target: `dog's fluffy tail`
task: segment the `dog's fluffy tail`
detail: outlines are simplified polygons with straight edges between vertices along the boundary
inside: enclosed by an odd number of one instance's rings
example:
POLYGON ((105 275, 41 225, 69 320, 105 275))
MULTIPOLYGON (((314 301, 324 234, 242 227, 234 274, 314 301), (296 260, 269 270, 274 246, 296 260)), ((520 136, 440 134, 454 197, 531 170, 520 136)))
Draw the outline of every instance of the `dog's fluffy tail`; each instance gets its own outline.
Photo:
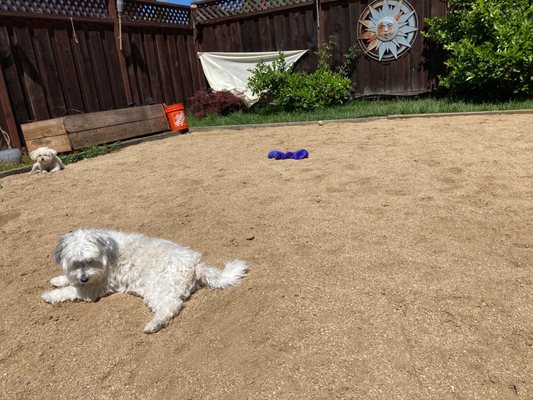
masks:
POLYGON ((213 288, 224 289, 237 284, 246 275, 247 265, 244 261, 238 260, 233 260, 225 264, 225 268, 222 270, 205 266, 203 263, 196 266, 196 273, 201 285, 213 288))

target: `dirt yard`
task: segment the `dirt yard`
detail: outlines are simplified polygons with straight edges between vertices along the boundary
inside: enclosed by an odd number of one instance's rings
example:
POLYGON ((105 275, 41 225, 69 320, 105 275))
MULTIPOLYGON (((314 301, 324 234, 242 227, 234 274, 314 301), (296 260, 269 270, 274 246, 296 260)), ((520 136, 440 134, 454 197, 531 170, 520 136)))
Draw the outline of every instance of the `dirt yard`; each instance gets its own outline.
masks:
POLYGON ((533 399, 533 113, 370 120, 356 123, 251 128, 198 132, 130 146, 108 155, 66 166, 62 173, 36 176, 16 175, 2 179, 0 193, 0 399, 533 399), (240 285, 224 291, 198 290, 166 330, 147 336, 141 331, 152 315, 139 297, 115 294, 96 303, 66 303, 55 307, 42 302, 39 295, 50 287, 47 281, 60 273, 50 256, 60 234, 82 227, 113 228, 166 238, 201 251, 212 266, 221 267, 224 261, 237 258, 248 261, 251 271, 240 285), (266 158, 270 149, 293 150, 307 148, 310 159, 275 161, 266 158))

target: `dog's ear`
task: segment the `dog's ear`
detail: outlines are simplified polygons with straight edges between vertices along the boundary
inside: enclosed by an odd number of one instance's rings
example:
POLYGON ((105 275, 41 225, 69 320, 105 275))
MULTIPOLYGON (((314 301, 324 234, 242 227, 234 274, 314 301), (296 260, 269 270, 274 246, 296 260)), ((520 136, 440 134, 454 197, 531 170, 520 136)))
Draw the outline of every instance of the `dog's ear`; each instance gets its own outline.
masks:
POLYGON ((63 257, 62 255, 63 251, 66 246, 70 233, 67 233, 60 238, 56 247, 53 254, 56 264, 61 265, 61 261, 63 257))
POLYGON ((49 149, 50 153, 54 154, 52 155, 57 155, 57 151, 54 149, 49 149))
POLYGON ((108 264, 115 264, 118 259, 119 255, 118 243, 114 239, 107 235, 97 234, 93 238, 94 242, 100 250, 105 257, 108 264))
POLYGON ((29 154, 30 159, 33 161, 37 160, 36 159, 36 150, 32 151, 29 154))

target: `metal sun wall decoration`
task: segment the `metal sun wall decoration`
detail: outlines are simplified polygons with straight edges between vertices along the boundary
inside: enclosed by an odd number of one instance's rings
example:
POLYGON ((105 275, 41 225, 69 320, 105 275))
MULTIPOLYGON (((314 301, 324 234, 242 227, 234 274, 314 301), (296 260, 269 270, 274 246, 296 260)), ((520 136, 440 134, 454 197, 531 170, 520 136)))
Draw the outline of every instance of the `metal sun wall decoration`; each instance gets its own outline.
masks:
POLYGON ((416 38, 418 30, 418 21, 416 13, 413 7, 406 0, 377 0, 368 5, 363 12, 358 22, 358 41, 364 53, 375 60, 382 61, 389 61, 397 59, 401 55, 409 50, 416 38))

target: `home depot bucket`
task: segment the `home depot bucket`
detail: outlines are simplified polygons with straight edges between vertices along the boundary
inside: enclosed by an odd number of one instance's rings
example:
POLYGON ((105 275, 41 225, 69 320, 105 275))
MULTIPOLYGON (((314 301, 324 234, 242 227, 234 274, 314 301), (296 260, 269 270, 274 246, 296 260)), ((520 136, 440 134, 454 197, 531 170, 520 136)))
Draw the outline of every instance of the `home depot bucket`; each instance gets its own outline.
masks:
POLYGON ((164 108, 170 127, 172 131, 184 131, 184 132, 188 131, 188 124, 185 116, 184 107, 182 103, 177 103, 164 108))

